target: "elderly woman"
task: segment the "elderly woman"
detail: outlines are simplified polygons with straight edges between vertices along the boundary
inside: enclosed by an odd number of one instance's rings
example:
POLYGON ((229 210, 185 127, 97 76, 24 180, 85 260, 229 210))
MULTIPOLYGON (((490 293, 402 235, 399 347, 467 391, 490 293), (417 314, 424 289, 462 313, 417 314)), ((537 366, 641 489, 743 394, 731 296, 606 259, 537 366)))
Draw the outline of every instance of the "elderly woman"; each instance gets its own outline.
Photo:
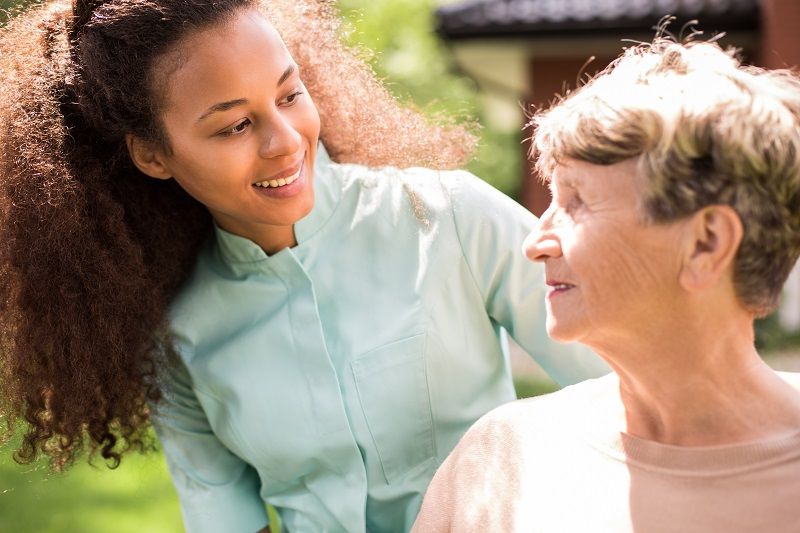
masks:
POLYGON ((415 526, 415 531, 674 532, 800 532, 800 398, 797 375, 773 373, 755 351, 753 321, 776 307, 781 288, 800 251, 800 79, 790 72, 770 72, 744 66, 713 43, 681 44, 658 38, 655 43, 630 49, 604 73, 535 119, 534 149, 540 172, 549 179, 555 199, 524 246, 529 259, 544 264, 547 285, 547 329, 554 340, 582 342, 600 353, 616 372, 543 397, 511 403, 484 416, 466 435, 436 473, 415 526))

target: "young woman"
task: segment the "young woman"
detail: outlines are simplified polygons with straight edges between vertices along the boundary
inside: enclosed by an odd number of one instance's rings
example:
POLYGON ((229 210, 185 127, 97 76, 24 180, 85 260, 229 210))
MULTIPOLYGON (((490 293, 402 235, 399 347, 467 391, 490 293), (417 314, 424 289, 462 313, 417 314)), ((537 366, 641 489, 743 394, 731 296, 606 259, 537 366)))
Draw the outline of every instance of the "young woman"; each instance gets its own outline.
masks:
POLYGON ((550 346, 542 328, 518 331, 517 323, 543 323, 541 268, 525 261, 518 249, 534 217, 466 172, 403 168, 419 165, 442 169, 461 165, 474 141, 463 129, 435 127, 393 101, 364 66, 337 42, 334 19, 325 3, 239 0, 114 0, 103 2, 50 3, 17 18, 2 33, 0 104, 0 192, 0 289, 5 403, 12 417, 23 417, 30 426, 17 457, 30 461, 42 450, 63 464, 86 446, 115 462, 129 448, 142 446, 151 412, 181 501, 187 531, 253 532, 267 525, 264 501, 275 505, 289 531, 388 531, 409 529, 434 471, 469 425, 489 409, 514 398, 502 334, 504 327, 562 384, 595 375, 603 369, 592 353, 550 346))

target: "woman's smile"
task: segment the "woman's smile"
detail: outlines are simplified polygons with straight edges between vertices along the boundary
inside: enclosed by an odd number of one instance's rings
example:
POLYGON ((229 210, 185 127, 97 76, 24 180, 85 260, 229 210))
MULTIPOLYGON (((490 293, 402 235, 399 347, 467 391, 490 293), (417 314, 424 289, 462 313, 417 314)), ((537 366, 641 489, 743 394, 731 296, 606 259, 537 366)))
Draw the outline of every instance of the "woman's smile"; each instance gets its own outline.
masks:
POLYGON ((308 182, 306 175, 305 154, 303 154, 303 158, 298 164, 287 170, 268 178, 254 184, 253 187, 257 194, 265 195, 271 198, 289 198, 303 192, 308 182))

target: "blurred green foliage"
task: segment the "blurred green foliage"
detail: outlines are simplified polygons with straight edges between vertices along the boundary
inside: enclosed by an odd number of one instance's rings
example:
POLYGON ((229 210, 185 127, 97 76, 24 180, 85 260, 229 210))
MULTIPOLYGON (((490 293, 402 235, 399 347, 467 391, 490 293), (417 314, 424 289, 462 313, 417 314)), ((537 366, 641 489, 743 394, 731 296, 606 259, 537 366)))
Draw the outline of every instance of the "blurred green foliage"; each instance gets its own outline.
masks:
POLYGON ((8 16, 9 11, 14 12, 14 10, 21 8, 29 4, 33 3, 32 0, 0 0, 0 25, 4 24, 8 20, 8 16))
POLYGON ((502 132, 486 126, 485 113, 477 86, 470 78, 457 74, 455 65, 447 47, 434 32, 434 13, 437 3, 431 0, 397 0, 385 1, 363 0, 339 0, 337 4, 346 22, 345 27, 348 42, 361 48, 375 71, 401 101, 409 103, 433 116, 442 113, 460 120, 477 121, 483 125, 478 132, 480 139, 479 148, 468 169, 507 194, 514 196, 519 192, 522 158, 520 144, 522 137, 522 131, 502 132))
POLYGON ((551 380, 526 377, 517 377, 514 381, 516 392, 519 399, 537 396, 554 392, 559 389, 559 386, 551 380))
POLYGON ((771 314, 766 317, 756 321, 755 325, 756 341, 756 348, 762 353, 790 350, 796 351, 800 349, 800 331, 786 331, 780 324, 777 312, 771 314))
POLYGON ((152 533, 178 533, 183 531, 177 499, 169 480, 163 458, 155 453, 144 456, 134 454, 126 457, 119 469, 109 470, 102 463, 94 467, 83 462, 61 474, 51 472, 46 461, 42 460, 33 465, 22 466, 14 462, 11 455, 13 445, 0 447, 0 531, 11 533, 152 533))

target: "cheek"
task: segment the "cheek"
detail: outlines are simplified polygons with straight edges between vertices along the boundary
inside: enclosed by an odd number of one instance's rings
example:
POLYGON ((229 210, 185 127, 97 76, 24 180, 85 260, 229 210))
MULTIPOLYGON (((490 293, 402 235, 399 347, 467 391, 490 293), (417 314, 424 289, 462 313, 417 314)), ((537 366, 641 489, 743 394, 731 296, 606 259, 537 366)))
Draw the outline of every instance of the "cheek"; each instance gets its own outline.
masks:
POLYGON ((175 165, 173 178, 192 197, 207 207, 221 209, 229 199, 235 197, 239 194, 235 192, 236 184, 235 176, 241 175, 244 171, 237 168, 246 158, 227 158, 207 150, 194 153, 181 152, 181 162, 175 165))
POLYGON ((196 158, 179 167, 174 177, 179 184, 191 195, 197 199, 204 196, 211 194, 219 187, 219 181, 220 174, 217 172, 219 164, 219 158, 215 159, 206 157, 202 154, 198 154, 196 158))
POLYGON ((307 113, 308 114, 307 121, 308 125, 309 133, 308 135, 315 144, 319 137, 321 126, 321 122, 319 114, 317 108, 312 104, 309 109, 307 113))
POLYGON ((294 121, 294 126, 296 130, 315 144, 318 139, 321 125, 319 113, 315 105, 308 94, 307 99, 296 107, 296 113, 294 121))
POLYGON ((595 242, 595 246, 584 248, 580 263, 584 266, 583 276, 587 284, 586 297, 590 304, 608 306, 609 302, 622 302, 626 306, 633 305, 634 301, 650 300, 661 298, 670 285, 670 274, 673 270, 675 256, 670 248, 664 242, 642 230, 633 231, 624 230, 610 231, 586 237, 595 242))
POLYGON ((176 175, 179 182, 195 188, 207 188, 214 189, 224 185, 229 178, 243 172, 249 160, 247 156, 249 151, 253 150, 251 146, 236 139, 227 139, 222 142, 192 141, 175 145, 173 158, 176 175))

